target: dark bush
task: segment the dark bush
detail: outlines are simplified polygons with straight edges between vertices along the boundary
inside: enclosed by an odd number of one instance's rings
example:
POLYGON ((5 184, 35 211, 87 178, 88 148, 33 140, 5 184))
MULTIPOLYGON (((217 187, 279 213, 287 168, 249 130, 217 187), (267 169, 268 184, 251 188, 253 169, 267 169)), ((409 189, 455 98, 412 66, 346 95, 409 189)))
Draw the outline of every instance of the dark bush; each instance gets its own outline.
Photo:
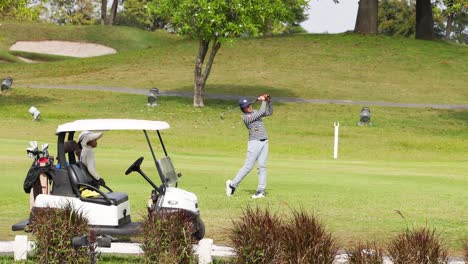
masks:
POLYGON ((260 264, 260 263, 269 264, 281 263, 281 241, 280 239, 283 226, 283 223, 278 216, 270 214, 268 209, 263 211, 257 207, 255 210, 249 207, 247 207, 244 211, 239 221, 234 221, 229 236, 237 256, 236 257, 234 263, 245 264, 245 263, 260 264))
POLYGON ((239 221, 234 221, 230 234, 230 238, 237 256, 234 263, 289 263, 293 264, 312 263, 332 263, 334 259, 337 249, 336 243, 330 233, 326 232, 324 226, 312 215, 302 212, 294 212, 292 220, 287 222, 283 220, 278 216, 270 213, 268 209, 262 210, 258 208, 254 209, 247 207, 244 211, 239 221))
POLYGON ((89 263, 89 257, 87 252, 87 248, 74 248, 71 243, 73 237, 78 236, 87 235, 89 231, 87 219, 81 214, 72 209, 68 204, 64 209, 46 208, 37 208, 33 211, 31 225, 32 231, 35 241, 35 247, 34 251, 39 263, 89 263))
POLYGON ((194 228, 193 222, 193 218, 181 211, 177 211, 175 212, 163 214, 159 213, 155 215, 153 214, 146 216, 142 227, 143 241, 141 247, 144 252, 144 262, 149 263, 174 264, 185 264, 196 263, 197 260, 192 249, 194 228))
POLYGON ((440 238, 440 234, 436 233, 435 229, 425 227, 423 228, 411 230, 407 228, 404 232, 398 235, 389 243, 388 250, 389 255, 395 264, 424 264, 447 263, 447 259, 448 253, 447 249, 443 246, 440 238))
POLYGON ((324 226, 314 215, 301 211, 302 212, 295 211, 293 214, 293 219, 283 227, 285 228, 281 233, 283 259, 285 260, 285 263, 297 264, 306 263, 331 263, 333 262, 338 249, 335 241, 331 234, 327 232, 324 226))
POLYGON ((347 252, 348 256, 348 260, 349 264, 379 264, 383 263, 383 249, 374 243, 367 242, 366 244, 359 243, 357 246, 350 251, 347 252))

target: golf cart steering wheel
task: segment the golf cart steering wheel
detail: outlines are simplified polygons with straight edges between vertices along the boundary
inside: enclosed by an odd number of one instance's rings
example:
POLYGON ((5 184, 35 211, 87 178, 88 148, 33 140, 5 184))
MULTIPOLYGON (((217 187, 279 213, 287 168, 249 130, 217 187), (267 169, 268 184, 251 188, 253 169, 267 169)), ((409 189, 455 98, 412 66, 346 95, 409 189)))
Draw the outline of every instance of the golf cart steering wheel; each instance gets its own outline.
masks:
POLYGON ((142 163, 144 159, 144 157, 141 157, 139 158, 126 170, 125 175, 127 175, 131 173, 131 172, 138 171, 140 170, 140 166, 142 163))

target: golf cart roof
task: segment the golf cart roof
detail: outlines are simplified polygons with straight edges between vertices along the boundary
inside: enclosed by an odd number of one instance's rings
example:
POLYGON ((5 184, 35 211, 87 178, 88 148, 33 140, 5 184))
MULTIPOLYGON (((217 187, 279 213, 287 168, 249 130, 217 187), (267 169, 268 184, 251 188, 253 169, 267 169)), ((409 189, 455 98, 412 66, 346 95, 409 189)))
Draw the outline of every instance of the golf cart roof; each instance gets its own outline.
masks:
POLYGON ((58 127, 56 133, 68 132, 75 131, 83 131, 87 130, 94 131, 117 130, 160 130, 169 129, 170 127, 168 123, 163 121, 141 120, 133 119, 87 119, 83 120, 78 120, 60 125, 58 127))

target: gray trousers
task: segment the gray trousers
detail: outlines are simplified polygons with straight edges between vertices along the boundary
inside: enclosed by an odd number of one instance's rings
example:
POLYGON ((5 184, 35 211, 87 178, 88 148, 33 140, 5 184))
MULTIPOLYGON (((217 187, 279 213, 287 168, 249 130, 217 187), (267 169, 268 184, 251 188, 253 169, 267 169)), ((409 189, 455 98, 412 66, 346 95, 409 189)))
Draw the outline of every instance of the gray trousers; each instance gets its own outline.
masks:
POLYGON ((266 167, 268 155, 268 140, 263 141, 253 140, 248 141, 247 156, 245 162, 243 166, 239 171, 230 186, 237 187, 240 183, 247 175, 253 168, 256 162, 258 163, 257 167, 258 171, 258 184, 257 191, 264 191, 266 187, 266 182, 267 178, 266 171, 266 167))

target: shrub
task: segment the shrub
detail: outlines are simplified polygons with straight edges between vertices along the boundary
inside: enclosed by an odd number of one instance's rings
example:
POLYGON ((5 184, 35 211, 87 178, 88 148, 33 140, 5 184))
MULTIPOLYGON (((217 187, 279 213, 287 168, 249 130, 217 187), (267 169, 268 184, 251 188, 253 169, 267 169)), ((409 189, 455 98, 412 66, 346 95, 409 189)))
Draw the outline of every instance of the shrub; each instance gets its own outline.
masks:
POLYGON ((88 220, 81 214, 72 209, 71 204, 62 209, 48 208, 37 208, 33 211, 31 224, 32 232, 35 238, 35 247, 34 251, 40 263, 89 263, 87 248, 74 248, 71 243, 73 237, 88 234, 88 220))
POLYGON ((177 211, 172 213, 165 213, 151 214, 145 217, 142 227, 142 233, 144 236, 141 247, 144 252, 144 261, 147 263, 181 264, 195 263, 196 259, 192 248, 194 228, 193 223, 193 218, 181 211, 177 211))
POLYGON ((285 225, 282 234, 282 245, 283 259, 288 263, 333 263, 338 248, 334 239, 331 234, 327 232, 323 224, 315 216, 302 211, 303 212, 294 211, 292 221, 285 225))
POLYGON ((448 253, 447 249, 442 246, 440 235, 436 233, 435 229, 431 229, 425 226, 424 228, 411 230, 407 228, 406 231, 396 236, 390 243, 388 248, 389 254, 395 264, 401 264, 399 263, 410 264, 447 263, 447 259, 448 253))
POLYGON ((349 264, 379 264, 383 263, 383 249, 375 244, 375 242, 371 243, 367 242, 366 244, 359 243, 357 246, 347 253, 348 255, 348 260, 349 264))
POLYGON ((254 209, 247 207, 243 212, 240 221, 234 222, 230 234, 230 238, 237 256, 233 263, 332 263, 337 251, 337 246, 331 234, 327 233, 324 227, 315 217, 304 212, 294 212, 292 221, 284 222, 279 216, 271 214, 268 209, 262 210, 258 208, 254 209))
POLYGON ((270 264, 281 263, 281 256, 280 251, 281 245, 280 234, 282 230, 283 223, 278 216, 270 214, 268 209, 264 210, 260 210, 257 206, 255 210, 248 206, 244 211, 239 221, 234 222, 229 236, 236 254, 236 258, 234 262, 242 264, 247 263, 261 263, 270 264))

